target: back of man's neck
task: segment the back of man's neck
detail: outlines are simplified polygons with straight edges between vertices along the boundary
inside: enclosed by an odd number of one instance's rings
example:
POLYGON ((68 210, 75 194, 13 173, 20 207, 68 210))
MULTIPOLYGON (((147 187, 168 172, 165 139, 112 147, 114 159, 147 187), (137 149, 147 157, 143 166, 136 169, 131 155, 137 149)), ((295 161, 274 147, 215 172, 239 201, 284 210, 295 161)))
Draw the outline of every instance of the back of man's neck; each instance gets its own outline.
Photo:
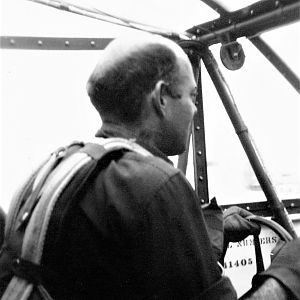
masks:
POLYGON ((124 124, 110 121, 104 121, 102 125, 100 131, 95 135, 98 136, 98 133, 101 132, 101 135, 113 137, 120 137, 130 139, 135 139, 139 136, 138 135, 135 129, 131 128, 131 127, 124 124))

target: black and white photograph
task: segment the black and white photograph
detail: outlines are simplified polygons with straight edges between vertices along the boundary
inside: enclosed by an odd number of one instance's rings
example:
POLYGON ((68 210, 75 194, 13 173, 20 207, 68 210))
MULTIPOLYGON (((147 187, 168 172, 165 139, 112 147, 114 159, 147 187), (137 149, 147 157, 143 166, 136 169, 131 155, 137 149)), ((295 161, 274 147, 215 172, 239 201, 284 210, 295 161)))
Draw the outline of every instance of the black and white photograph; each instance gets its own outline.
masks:
POLYGON ((0 300, 113 300, 197 300, 300 300, 300 0, 31 0, 1 0, 0 7, 0 144, 0 300))

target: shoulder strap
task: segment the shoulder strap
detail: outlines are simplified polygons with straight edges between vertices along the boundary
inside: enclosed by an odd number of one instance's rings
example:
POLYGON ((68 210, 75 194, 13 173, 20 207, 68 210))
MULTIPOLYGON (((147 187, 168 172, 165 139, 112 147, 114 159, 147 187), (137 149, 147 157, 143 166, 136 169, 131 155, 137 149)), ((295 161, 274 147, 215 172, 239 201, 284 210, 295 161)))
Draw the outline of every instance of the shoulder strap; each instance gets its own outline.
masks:
POLYGON ((136 144, 134 139, 114 138, 94 138, 91 142, 86 144, 87 146, 91 144, 100 145, 104 147, 107 151, 112 151, 116 150, 125 149, 141 154, 143 156, 152 156, 152 154, 147 150, 138 144, 137 143, 136 144))
MULTIPOLYGON (((21 222, 18 227, 25 221, 28 222, 23 239, 21 259, 32 263, 36 265, 40 265, 46 234, 53 209, 62 192, 78 171, 86 165, 92 160, 100 161, 106 154, 123 149, 136 152, 144 156, 149 156, 152 154, 137 144, 133 141, 119 138, 96 139, 94 143, 82 143, 84 146, 64 160, 58 161, 66 150, 66 148, 61 149, 53 153, 48 160, 36 173, 29 181, 33 184, 33 190, 25 206, 24 214, 21 217, 21 222)), ((10 282, 1 300, 13 300, 22 299, 27 300, 33 289, 33 284, 20 277, 14 276, 10 282)), ((29 182, 18 194, 14 206, 14 210, 19 210, 19 203, 29 182)), ((13 224, 17 219, 16 212, 11 212, 14 216, 10 222, 10 230, 12 230, 13 224)), ((51 299, 44 289, 43 290, 46 298, 51 299)))
POLYGON ((9 236, 13 230, 16 230, 16 226, 20 226, 20 223, 23 218, 24 223, 29 216, 28 211, 30 211, 33 206, 34 196, 36 197, 43 183, 52 170, 63 158, 69 151, 69 150, 75 146, 75 149, 81 148, 85 144, 76 141, 71 143, 65 147, 60 147, 53 152, 51 154, 48 159, 43 162, 32 172, 28 178, 20 187, 14 195, 12 199, 9 211, 7 215, 5 230, 5 236, 9 236), (28 201, 27 197, 32 198, 28 201))

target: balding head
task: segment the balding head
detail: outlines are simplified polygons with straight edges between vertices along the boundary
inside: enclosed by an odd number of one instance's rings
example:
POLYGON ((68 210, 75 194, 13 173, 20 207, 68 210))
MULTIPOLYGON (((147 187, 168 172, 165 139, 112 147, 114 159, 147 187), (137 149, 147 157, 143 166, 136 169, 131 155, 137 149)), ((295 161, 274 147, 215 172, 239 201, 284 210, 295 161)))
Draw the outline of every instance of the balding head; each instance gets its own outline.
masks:
POLYGON ((124 123, 133 123, 139 120, 142 111, 145 98, 153 89, 159 80, 163 80, 171 86, 176 84, 178 69, 177 62, 179 57, 189 61, 183 50, 175 43, 167 39, 160 36, 144 33, 138 33, 131 37, 119 38, 112 41, 104 51, 99 61, 89 79, 87 85, 87 90, 93 104, 100 114, 103 119, 116 119, 124 123))

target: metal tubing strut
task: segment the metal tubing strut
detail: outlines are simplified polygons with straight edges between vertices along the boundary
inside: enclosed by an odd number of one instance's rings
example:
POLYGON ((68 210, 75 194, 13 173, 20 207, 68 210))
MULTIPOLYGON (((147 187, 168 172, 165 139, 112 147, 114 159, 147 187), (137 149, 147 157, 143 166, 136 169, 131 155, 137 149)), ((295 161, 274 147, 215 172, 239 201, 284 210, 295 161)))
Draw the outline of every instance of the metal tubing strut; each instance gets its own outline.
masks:
POLYGON ((255 38, 250 38, 250 40, 259 51, 270 61, 273 65, 288 81, 295 89, 300 95, 300 81, 296 74, 292 71, 286 63, 276 54, 272 48, 259 37, 253 37, 255 38))
POLYGON ((270 179, 264 169, 263 165, 258 156, 247 128, 234 102, 233 96, 231 94, 228 86, 218 67, 217 63, 214 58, 211 52, 209 50, 203 55, 203 60, 207 70, 212 80, 221 99, 229 117, 239 138, 262 189, 266 197, 275 220, 281 225, 295 238, 297 235, 292 222, 289 218, 287 211, 283 204, 278 197, 272 184, 270 179))
POLYGON ((270 3, 272 6, 272 1, 268 0, 257 2, 245 9, 228 14, 224 17, 201 24, 193 27, 186 32, 195 35, 194 39, 207 46, 222 42, 224 37, 229 36, 232 41, 244 36, 248 37, 252 37, 271 29, 298 21, 299 21, 300 5, 300 1, 289 1, 290 3, 283 4, 278 1, 280 5, 274 9, 269 7, 270 3))
POLYGON ((228 11, 219 3, 217 2, 219 1, 213 0, 202 0, 203 4, 204 3, 221 15, 224 15, 228 13, 228 11))

